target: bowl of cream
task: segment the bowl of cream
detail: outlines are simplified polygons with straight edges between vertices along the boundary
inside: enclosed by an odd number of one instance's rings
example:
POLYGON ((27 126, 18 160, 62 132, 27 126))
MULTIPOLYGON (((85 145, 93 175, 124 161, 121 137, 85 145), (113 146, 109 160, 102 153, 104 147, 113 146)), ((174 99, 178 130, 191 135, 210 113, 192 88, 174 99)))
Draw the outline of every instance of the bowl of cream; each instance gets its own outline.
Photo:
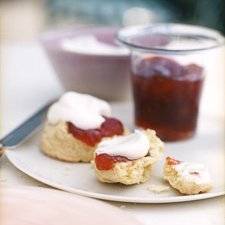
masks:
POLYGON ((118 29, 114 27, 78 27, 65 30, 45 32, 40 39, 45 51, 56 74, 65 90, 66 91, 75 91, 89 94, 111 101, 118 101, 130 99, 130 87, 129 64, 129 50, 119 45, 115 42, 115 36, 118 29))

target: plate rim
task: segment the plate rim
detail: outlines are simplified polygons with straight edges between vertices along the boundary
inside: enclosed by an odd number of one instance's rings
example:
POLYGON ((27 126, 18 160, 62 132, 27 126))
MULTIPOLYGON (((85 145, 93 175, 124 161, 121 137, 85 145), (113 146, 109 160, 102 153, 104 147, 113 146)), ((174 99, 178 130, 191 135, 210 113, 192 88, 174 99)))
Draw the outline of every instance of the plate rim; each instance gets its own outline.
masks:
MULTIPOLYGON (((194 195, 190 195, 168 196, 163 196, 159 194, 160 198, 156 195, 152 196, 142 197, 135 196, 133 197, 129 196, 104 194, 102 193, 94 192, 80 189, 80 188, 69 187, 62 184, 58 183, 53 180, 48 180, 47 177, 43 176, 37 172, 33 171, 32 168, 28 171, 23 165, 18 165, 14 161, 10 156, 13 158, 12 152, 18 149, 5 149, 6 156, 13 165, 18 169, 30 177, 47 185, 64 191, 96 199, 100 199, 102 200, 119 202, 136 203, 153 203, 157 204, 164 203, 168 203, 185 202, 201 200, 217 197, 225 195, 225 189, 215 191, 211 192, 194 195)), ((112 103, 111 105, 114 113, 117 112, 118 119, 120 114, 120 110, 130 111, 132 104, 128 103, 112 103)), ((203 114, 202 117, 208 117, 208 116, 219 119, 224 121, 224 117, 218 115, 210 114, 203 114)), ((29 139, 39 134, 42 131, 39 130, 29 137, 29 139)), ((131 121, 122 121, 127 125, 131 123, 131 121)), ((24 143, 23 144, 18 147, 22 147, 24 143)))
POLYGON ((38 174, 26 170, 16 163, 11 156, 10 157, 11 152, 16 151, 16 149, 5 149, 5 154, 8 159, 16 168, 30 177, 45 184, 46 184, 51 187, 71 193, 72 193, 96 199, 119 202, 134 203, 153 203, 157 204, 164 203, 170 203, 185 202, 201 200, 218 197, 221 196, 225 195, 225 191, 203 193, 195 195, 172 196, 168 196, 159 198, 145 197, 135 197, 115 196, 106 194, 102 194, 94 192, 86 191, 80 189, 67 187, 64 186, 50 181, 42 177, 38 174))

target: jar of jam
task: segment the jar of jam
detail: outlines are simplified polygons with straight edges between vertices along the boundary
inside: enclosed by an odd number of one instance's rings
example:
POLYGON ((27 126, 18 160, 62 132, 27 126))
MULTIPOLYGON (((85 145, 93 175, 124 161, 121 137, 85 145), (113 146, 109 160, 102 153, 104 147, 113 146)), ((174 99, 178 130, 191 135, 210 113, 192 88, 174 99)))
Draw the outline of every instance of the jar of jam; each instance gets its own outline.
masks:
POLYGON ((204 57, 208 57, 208 51, 224 44, 224 38, 217 32, 210 29, 195 26, 176 24, 156 24, 156 25, 126 28, 120 30, 117 37, 120 42, 131 49, 131 72, 134 106, 135 123, 137 126, 145 129, 149 128, 154 129, 159 137, 165 141, 175 141, 187 139, 193 136, 196 130, 202 89, 205 77, 206 71, 204 63, 204 57))

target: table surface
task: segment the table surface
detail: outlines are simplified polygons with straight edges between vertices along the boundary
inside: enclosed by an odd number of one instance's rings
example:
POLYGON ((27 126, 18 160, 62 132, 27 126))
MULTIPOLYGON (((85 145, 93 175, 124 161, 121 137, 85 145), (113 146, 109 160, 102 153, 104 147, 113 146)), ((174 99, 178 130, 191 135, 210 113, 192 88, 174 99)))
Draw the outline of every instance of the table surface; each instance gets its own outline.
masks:
MULTIPOLYGON (((40 46, 36 43, 25 44, 7 43, 3 43, 1 47, 1 60, 1 101, 0 105, 1 109, 1 136, 3 136, 36 110, 45 103, 61 94, 63 90, 55 76, 54 72, 51 68, 45 55, 40 46)), ((107 201, 108 203, 124 210, 144 224, 148 224, 161 225, 165 224, 170 225, 185 225, 198 223, 198 225, 222 225, 225 221, 225 198, 222 196, 216 198, 198 201, 181 203, 161 204, 143 204, 112 202, 107 201)), ((207 112, 216 115, 224 116, 224 78, 225 71, 224 64, 224 49, 216 54, 221 54, 220 61, 210 62, 212 71, 216 76, 209 76, 206 81, 202 100, 201 113, 207 112)), ((33 186, 46 187, 48 186, 31 178, 18 170, 9 162, 7 158, 3 155, 0 159, 0 184, 16 186, 33 186)))

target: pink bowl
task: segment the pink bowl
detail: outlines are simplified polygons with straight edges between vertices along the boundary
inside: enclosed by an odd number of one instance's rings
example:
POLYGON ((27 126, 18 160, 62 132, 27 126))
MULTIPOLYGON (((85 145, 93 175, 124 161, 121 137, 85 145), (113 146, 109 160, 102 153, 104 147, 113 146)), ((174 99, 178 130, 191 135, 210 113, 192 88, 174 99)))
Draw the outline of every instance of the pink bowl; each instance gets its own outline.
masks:
POLYGON ((115 101, 128 99, 130 96, 130 87, 129 64, 129 54, 119 54, 115 55, 105 54, 107 55, 99 54, 86 54, 64 50, 61 46, 62 40, 85 35, 92 35, 96 37, 98 41, 115 46, 115 35, 118 29, 113 27, 79 27, 61 31, 48 32, 42 35, 40 39, 43 46, 58 77, 66 91, 72 90, 79 92, 86 93, 108 100, 115 101))

